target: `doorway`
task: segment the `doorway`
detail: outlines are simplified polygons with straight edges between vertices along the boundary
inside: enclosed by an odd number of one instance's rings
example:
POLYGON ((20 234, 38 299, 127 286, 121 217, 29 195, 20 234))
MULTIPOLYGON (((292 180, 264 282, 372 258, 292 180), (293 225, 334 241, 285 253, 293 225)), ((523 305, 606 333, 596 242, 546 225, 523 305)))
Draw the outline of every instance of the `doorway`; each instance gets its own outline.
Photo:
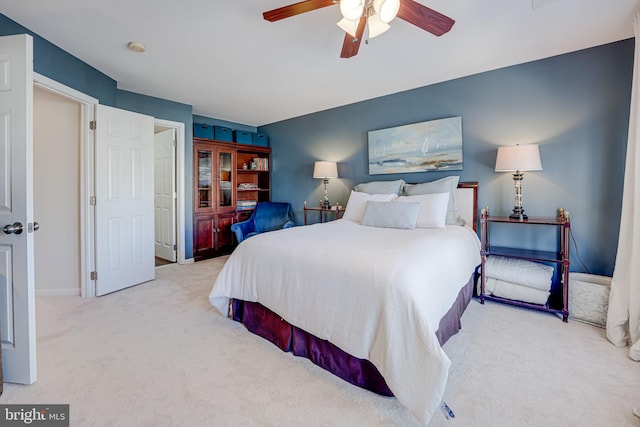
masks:
MULTIPOLYGON (((43 247, 53 248, 37 258, 47 257, 52 253, 62 253, 64 260, 58 265, 62 268, 68 268, 67 259, 74 258, 79 261, 79 275, 75 278, 70 277, 61 282, 56 280, 57 288, 44 287, 37 291, 38 295, 80 295, 84 297, 96 297, 95 281, 90 274, 96 270, 95 247, 95 206, 91 202, 95 186, 94 178, 95 140, 89 125, 95 116, 95 110, 98 100, 34 72, 34 89, 39 88, 44 92, 56 97, 58 102, 75 104, 80 111, 75 136, 75 152, 59 149, 56 153, 77 159, 76 182, 64 184, 76 188, 75 216, 77 236, 63 238, 70 244, 72 240, 76 245, 76 253, 71 255, 58 249, 55 238, 46 243, 46 236, 41 237, 43 247)), ((158 119, 154 119, 155 125, 165 129, 176 129, 176 166, 175 171, 177 216, 175 226, 176 231, 177 263, 184 264, 194 261, 185 259, 184 165, 185 127, 184 123, 158 119)), ((43 176, 53 178, 58 172, 58 166, 55 161, 48 161, 44 159, 43 176)), ((62 202, 54 200, 42 205, 47 207, 51 203, 62 206, 62 202)), ((66 203, 63 207, 67 211, 73 208, 66 203)), ((36 235, 44 231, 43 225, 36 235)), ((48 135, 42 141, 47 144, 48 135)), ((44 273, 35 276, 42 278, 44 273)), ((55 228, 56 224, 48 226, 55 228)))
POLYGON ((80 195, 81 145, 80 131, 81 125, 81 103, 40 87, 35 86, 33 92, 34 108, 33 140, 34 184, 34 217, 41 227, 34 235, 34 251, 35 287, 37 295, 81 295, 80 195))
POLYGON ((158 136, 162 134, 172 133, 174 138, 172 150, 173 157, 172 168, 168 167, 167 155, 156 156, 156 165, 154 173, 154 198, 163 193, 165 198, 169 196, 167 189, 162 190, 161 187, 171 185, 173 189, 173 203, 174 213, 170 219, 161 223, 171 225, 159 229, 157 225, 155 231, 156 243, 167 241, 164 237, 170 234, 174 234, 173 243, 177 249, 172 260, 156 250, 156 267, 173 263, 184 264, 194 261, 185 259, 185 193, 184 166, 185 158, 184 154, 185 146, 185 124, 181 122, 170 121, 156 118, 154 128, 156 151, 158 151, 158 144, 162 144, 158 136), (158 163, 164 163, 163 171, 159 173, 160 169, 158 163), (170 173, 166 171, 173 169, 170 173))

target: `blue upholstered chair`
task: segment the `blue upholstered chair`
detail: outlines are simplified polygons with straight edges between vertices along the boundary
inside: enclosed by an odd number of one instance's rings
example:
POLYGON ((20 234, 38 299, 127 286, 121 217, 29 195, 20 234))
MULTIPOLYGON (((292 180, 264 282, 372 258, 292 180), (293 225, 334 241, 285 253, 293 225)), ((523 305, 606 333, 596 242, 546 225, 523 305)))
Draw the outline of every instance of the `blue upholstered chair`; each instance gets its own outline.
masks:
POLYGON ((258 202, 251 216, 245 221, 236 223, 231 226, 231 229, 235 234, 239 243, 255 234, 292 227, 295 225, 293 211, 289 203, 269 202, 258 202))

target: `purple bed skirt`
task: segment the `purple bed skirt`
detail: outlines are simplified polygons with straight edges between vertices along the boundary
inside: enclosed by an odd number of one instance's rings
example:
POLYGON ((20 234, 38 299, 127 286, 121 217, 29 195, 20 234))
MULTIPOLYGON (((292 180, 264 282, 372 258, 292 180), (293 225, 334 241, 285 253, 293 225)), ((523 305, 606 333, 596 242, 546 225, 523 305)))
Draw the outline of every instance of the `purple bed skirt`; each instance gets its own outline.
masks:
MULTIPOLYGON (((232 318, 244 324, 248 330, 270 341, 282 350, 287 352, 291 351, 294 355, 308 358, 315 364, 345 380, 353 384, 385 396, 393 396, 384 379, 377 369, 370 361, 353 357, 328 341, 320 339, 309 333, 290 324, 275 313, 258 303, 238 300, 232 300, 232 318)), ((436 335, 441 345, 461 329, 461 317, 472 297, 475 273, 461 290, 456 300, 448 312, 441 320, 436 335)))

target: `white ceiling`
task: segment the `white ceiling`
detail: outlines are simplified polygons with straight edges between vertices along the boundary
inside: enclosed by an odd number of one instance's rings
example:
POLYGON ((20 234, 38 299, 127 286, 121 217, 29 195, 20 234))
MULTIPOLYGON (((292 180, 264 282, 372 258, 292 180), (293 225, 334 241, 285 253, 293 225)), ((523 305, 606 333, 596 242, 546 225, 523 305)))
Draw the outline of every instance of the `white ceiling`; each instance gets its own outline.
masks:
POLYGON ((121 89, 193 105, 195 114, 256 126, 481 72, 633 37, 633 20, 640 5, 639 0, 416 0, 456 20, 453 30, 439 38, 399 19, 392 21, 390 31, 361 45, 359 55, 343 60, 339 56, 344 34, 335 24, 340 18, 339 6, 332 6, 272 23, 263 20, 262 12, 290 4, 297 0, 190 0, 185 1, 167 0, 0 0, 0 12, 113 78, 121 89), (137 54, 125 47, 133 39, 147 45, 147 53, 137 54))

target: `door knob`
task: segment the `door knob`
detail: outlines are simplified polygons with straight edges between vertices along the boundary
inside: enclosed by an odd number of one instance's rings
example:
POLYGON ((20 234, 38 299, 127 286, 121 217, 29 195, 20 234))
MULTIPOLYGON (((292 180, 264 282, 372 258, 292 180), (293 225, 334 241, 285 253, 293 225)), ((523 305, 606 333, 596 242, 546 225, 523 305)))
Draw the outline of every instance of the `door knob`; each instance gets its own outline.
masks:
POLYGON ((33 229, 34 231, 38 231, 40 226, 39 227, 39 223, 35 221, 34 221, 33 225, 33 229))
POLYGON ((3 229, 4 233, 9 234, 21 234, 23 230, 23 226, 20 222, 16 222, 13 224, 9 224, 4 226, 3 229))

